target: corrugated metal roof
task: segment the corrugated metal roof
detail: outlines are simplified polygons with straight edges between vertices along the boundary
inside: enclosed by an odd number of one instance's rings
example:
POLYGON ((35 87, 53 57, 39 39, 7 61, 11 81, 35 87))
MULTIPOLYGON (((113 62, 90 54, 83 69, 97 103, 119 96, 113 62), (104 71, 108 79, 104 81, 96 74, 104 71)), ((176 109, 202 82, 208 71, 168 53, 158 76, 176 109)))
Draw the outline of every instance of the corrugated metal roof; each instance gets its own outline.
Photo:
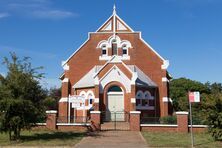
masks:
POLYGON ((93 78, 96 73, 100 70, 101 67, 102 69, 102 66, 94 66, 89 72, 80 79, 77 83, 72 86, 75 88, 76 88, 90 87, 94 86, 94 78, 93 78))

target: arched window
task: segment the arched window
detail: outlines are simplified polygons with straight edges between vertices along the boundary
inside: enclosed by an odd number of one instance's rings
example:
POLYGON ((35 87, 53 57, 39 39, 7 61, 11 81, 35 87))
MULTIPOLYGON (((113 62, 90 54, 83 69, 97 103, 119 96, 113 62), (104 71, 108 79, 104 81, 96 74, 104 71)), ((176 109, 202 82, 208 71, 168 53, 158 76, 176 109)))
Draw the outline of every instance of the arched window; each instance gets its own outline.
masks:
MULTIPOLYGON (((85 91, 81 91, 79 95, 80 96, 84 98, 84 100, 86 100, 86 92, 85 91)), ((80 105, 81 106, 85 106, 85 101, 83 101, 80 105)))
POLYGON ((86 96, 86 92, 85 91, 81 91, 79 95, 80 96, 82 96, 85 100, 86 96))
POLYGON ((117 42, 115 38, 112 42, 112 55, 117 55, 117 42))
POLYGON ((150 101, 151 97, 151 93, 148 91, 147 90, 144 94, 144 98, 147 99, 149 99, 150 101))
POLYGON ((128 55, 128 49, 126 45, 123 45, 122 48, 122 55, 124 56, 128 55))
POLYGON ((93 101, 95 97, 92 91, 90 89, 87 93, 87 95, 88 93, 87 98, 89 102, 88 104, 91 105, 93 104, 93 101))
POLYGON ((140 89, 138 92, 137 90, 136 97, 136 106, 140 106, 141 105, 141 101, 143 98, 143 93, 140 89))
POLYGON ((108 55, 106 45, 103 45, 102 48, 102 56, 107 56, 108 55))
POLYGON ((111 86, 108 90, 108 92, 122 92, 122 90, 119 86, 113 85, 115 86, 111 86))

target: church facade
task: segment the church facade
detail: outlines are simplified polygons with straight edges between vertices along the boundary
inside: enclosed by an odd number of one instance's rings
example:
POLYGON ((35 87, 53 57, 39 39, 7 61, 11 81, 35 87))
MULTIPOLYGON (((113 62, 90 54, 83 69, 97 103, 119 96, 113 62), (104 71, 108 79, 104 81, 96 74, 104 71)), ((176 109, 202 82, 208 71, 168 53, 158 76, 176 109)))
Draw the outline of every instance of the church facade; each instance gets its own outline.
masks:
POLYGON ((170 77, 167 71, 169 65, 169 61, 165 59, 154 50, 142 37, 140 32, 136 32, 130 27, 116 14, 116 11, 114 7, 113 13, 97 31, 88 33, 88 39, 65 61, 61 63, 64 71, 60 78, 62 82, 62 97, 59 101, 58 117, 78 116, 80 117, 89 116, 89 110, 99 111, 120 112, 141 111, 141 117, 159 117, 166 116, 172 113, 171 104, 169 96, 169 81, 170 77), (83 101, 80 103, 75 101, 79 96, 83 101))

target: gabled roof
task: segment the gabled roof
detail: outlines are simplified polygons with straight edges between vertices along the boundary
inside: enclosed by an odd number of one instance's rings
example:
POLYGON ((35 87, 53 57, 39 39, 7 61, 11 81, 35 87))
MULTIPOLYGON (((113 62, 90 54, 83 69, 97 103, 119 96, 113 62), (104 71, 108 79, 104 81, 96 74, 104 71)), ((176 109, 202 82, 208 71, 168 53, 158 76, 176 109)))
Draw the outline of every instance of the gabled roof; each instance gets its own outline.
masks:
MULTIPOLYGON (((95 66, 85 75, 75 84, 74 83, 73 88, 78 88, 93 87, 95 85, 94 82, 94 77, 96 74, 97 73, 101 70, 103 66, 100 65, 98 66, 99 65, 95 66)), ((138 77, 137 76, 136 83, 134 83, 138 86, 151 87, 157 87, 156 83, 154 82, 136 66, 134 65, 126 65, 132 73, 136 73, 138 77)))
MULTIPOLYGON (((96 30, 97 31, 92 33, 112 33, 114 34, 118 32, 119 33, 131 33, 129 32, 135 33, 133 29, 124 22, 116 13, 115 6, 114 7, 113 13, 105 22, 105 23, 96 30)), ((141 36, 141 32, 139 32, 141 41, 147 46, 163 61, 167 61, 150 46, 141 36)), ((62 66, 64 66, 79 50, 89 41, 89 37, 90 33, 88 35, 88 39, 77 49, 73 52, 73 54, 65 61, 61 63, 63 63, 62 66)))
POLYGON ((94 66, 90 71, 81 78, 78 82, 73 85, 74 88, 80 88, 89 87, 93 87, 94 85, 94 75, 103 67, 101 66, 94 66))
POLYGON ((106 23, 101 24, 103 25, 99 27, 96 32, 134 32, 134 30, 123 21, 116 13, 116 11, 114 11, 112 15, 104 22, 106 23))
POLYGON ((157 87, 157 84, 150 79, 148 75, 147 77, 147 75, 143 73, 144 72, 137 67, 138 66, 132 65, 126 65, 133 71, 131 72, 136 72, 138 76, 138 78, 136 80, 136 85, 139 86, 144 86, 153 87, 157 87))

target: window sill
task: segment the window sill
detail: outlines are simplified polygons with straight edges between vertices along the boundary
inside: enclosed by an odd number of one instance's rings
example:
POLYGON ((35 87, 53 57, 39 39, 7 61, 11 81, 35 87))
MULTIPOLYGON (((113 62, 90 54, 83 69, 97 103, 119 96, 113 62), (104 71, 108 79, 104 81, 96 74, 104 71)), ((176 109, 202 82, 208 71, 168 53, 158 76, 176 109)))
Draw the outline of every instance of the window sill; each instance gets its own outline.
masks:
POLYGON ((111 58, 111 56, 99 56, 99 60, 110 60, 111 58))

